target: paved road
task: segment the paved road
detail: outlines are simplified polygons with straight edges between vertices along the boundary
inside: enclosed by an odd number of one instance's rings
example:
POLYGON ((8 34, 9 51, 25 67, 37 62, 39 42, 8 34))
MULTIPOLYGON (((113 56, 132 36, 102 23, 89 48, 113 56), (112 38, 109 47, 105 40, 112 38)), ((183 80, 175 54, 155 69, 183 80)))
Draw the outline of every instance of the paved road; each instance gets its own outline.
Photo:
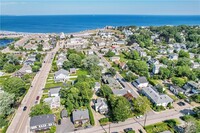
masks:
MULTIPOLYGON (((126 122, 112 123, 110 125, 110 132, 121 131, 126 128, 133 128, 137 133, 139 128, 140 129, 144 131, 142 127, 144 124, 144 122, 145 118, 143 117, 144 118, 136 119, 131 118, 125 121, 126 122)), ((181 112, 181 110, 177 111, 173 109, 172 110, 168 110, 160 113, 155 114, 147 115, 147 118, 146 125, 148 125, 160 122, 166 120, 177 118, 184 115, 181 112)), ((78 131, 75 132, 77 133, 98 133, 107 132, 109 133, 109 125, 105 126, 98 126, 82 130, 78 131)), ((183 109, 182 107, 181 109, 183 109)))
POLYGON ((37 73, 32 82, 32 86, 34 86, 30 88, 22 101, 21 105, 16 112, 16 113, 10 125, 7 130, 7 133, 26 133, 30 132, 29 126, 29 122, 30 120, 29 115, 31 107, 35 104, 36 97, 39 96, 41 97, 42 95, 42 88, 46 87, 45 86, 46 80, 50 71, 53 58, 51 57, 54 57, 56 52, 59 50, 59 46, 57 44, 57 47, 50 52, 48 52, 44 60, 45 62, 42 66, 39 72, 37 73), (23 107, 26 106, 27 106, 27 110, 25 111, 23 111, 23 107))

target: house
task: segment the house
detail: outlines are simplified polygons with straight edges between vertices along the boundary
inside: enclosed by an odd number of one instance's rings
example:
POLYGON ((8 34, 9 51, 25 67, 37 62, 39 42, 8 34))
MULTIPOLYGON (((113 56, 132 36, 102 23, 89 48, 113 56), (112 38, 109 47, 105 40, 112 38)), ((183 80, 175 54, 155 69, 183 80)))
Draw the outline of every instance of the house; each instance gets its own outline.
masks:
POLYGON ((151 99, 149 100, 157 106, 161 106, 166 107, 168 104, 173 102, 173 98, 172 100, 168 95, 164 94, 160 94, 152 88, 150 87, 146 87, 142 89, 143 94, 149 98, 147 99, 151 99))
POLYGON ((124 33, 126 37, 133 35, 133 32, 129 30, 124 29, 122 32, 123 33, 124 33))
POLYGON ((191 66, 193 69, 199 68, 200 70, 200 64, 197 62, 193 62, 191 66))
POLYGON ((147 77, 139 77, 139 78, 134 81, 136 82, 133 82, 133 85, 138 88, 143 88, 148 86, 148 82, 146 78, 147 77))
POLYGON ((88 50, 87 53, 87 55, 93 55, 95 53, 91 50, 88 50))
POLYGON ((113 94, 117 96, 123 96, 127 94, 129 92, 127 90, 123 89, 112 89, 113 94))
POLYGON ((76 74, 76 68, 70 68, 69 72, 71 73, 69 74, 76 74))
POLYGON ((152 70, 153 74, 158 74, 160 70, 161 66, 162 67, 166 68, 168 66, 161 64, 157 64, 153 66, 153 72, 152 70))
POLYGON ((200 92, 200 84, 193 81, 188 81, 183 87, 184 90, 186 90, 186 92, 191 92, 193 94, 199 94, 200 92))
POLYGON ((54 97, 49 97, 44 99, 44 102, 48 104, 52 110, 54 108, 59 108, 60 106, 60 97, 58 96, 54 97))
POLYGON ((17 77, 21 77, 25 75, 26 74, 32 73, 32 69, 31 66, 25 64, 24 66, 13 74, 13 76, 17 77))
POLYGON ((114 45, 125 45, 127 43, 125 41, 121 40, 114 42, 114 45))
POLYGON ((174 52, 174 48, 168 48, 167 51, 168 54, 172 54, 174 52))
POLYGON ((61 39, 65 39, 65 34, 62 32, 60 35, 60 39, 63 40, 61 39))
POLYGON ((68 113, 67 110, 63 109, 61 112, 61 118, 63 119, 68 117, 68 113))
POLYGON ((97 91, 100 89, 101 85, 99 82, 95 82, 94 90, 97 91))
POLYGON ((59 96, 59 93, 61 89, 61 87, 53 87, 55 88, 51 88, 49 91, 49 97, 54 97, 59 96))
POLYGON ((74 124, 78 127, 83 125, 84 124, 89 122, 90 121, 89 114, 88 110, 86 109, 82 110, 76 110, 72 112, 72 120, 74 124))
POLYGON ((97 110, 100 114, 104 114, 108 113, 108 106, 105 101, 106 100, 102 98, 98 98, 95 102, 94 104, 95 110, 96 112, 97 110))
POLYGON ((169 60, 178 60, 178 54, 170 54, 168 57, 169 60))
POLYGON ((117 82, 118 81, 114 79, 114 78, 107 75, 103 75, 102 78, 102 80, 104 84, 108 84, 108 86, 114 89, 119 89, 120 88, 120 84, 117 82))
POLYGON ((170 91, 176 95, 178 95, 180 92, 180 94, 184 94, 185 92, 185 90, 184 90, 178 86, 172 85, 171 85, 169 89, 170 89, 170 91))
POLYGON ((69 79, 69 72, 63 69, 58 70, 60 71, 55 72, 54 77, 54 81, 57 82, 63 82, 69 79))
POLYGON ((0 71, 0 77, 4 75, 4 72, 0 71))
POLYGON ((53 114, 50 114, 46 115, 42 115, 31 117, 30 122, 30 131, 34 132, 42 130, 47 130, 51 128, 51 126, 54 126, 55 124, 55 116, 53 114))
POLYGON ((149 62, 146 62, 150 65, 156 65, 160 64, 158 60, 153 58, 147 61, 149 62))
POLYGON ((127 66, 125 62, 121 62, 120 61, 119 66, 121 69, 125 69, 127 66))
POLYGON ((120 57, 110 57, 110 59, 112 62, 119 61, 120 61, 120 57))
POLYGON ((59 69, 62 68, 63 64, 65 60, 61 58, 62 59, 57 60, 56 62, 57 66, 59 69))

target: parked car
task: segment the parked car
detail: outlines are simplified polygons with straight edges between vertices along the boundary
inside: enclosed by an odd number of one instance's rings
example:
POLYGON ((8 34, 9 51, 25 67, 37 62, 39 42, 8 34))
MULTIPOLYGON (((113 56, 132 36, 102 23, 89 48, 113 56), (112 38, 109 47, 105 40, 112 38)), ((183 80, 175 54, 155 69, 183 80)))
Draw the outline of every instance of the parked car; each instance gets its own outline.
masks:
POLYGON ((183 102, 178 102, 177 104, 180 106, 185 106, 185 103, 183 102))
POLYGON ((58 125, 61 125, 61 119, 58 120, 58 125))
POLYGON ((124 129, 124 132, 127 133, 131 131, 133 131, 133 129, 131 128, 128 128, 124 129))
POLYGON ((36 100, 39 100, 39 96, 38 97, 37 95, 36 100))
POLYGON ((26 111, 27 107, 28 106, 24 106, 23 109, 23 111, 26 111))

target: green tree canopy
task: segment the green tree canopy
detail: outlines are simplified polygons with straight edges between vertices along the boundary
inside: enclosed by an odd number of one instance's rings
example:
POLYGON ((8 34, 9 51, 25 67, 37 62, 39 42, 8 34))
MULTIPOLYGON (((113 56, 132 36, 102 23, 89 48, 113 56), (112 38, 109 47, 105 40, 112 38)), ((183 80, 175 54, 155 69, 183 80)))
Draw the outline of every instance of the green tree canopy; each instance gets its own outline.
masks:
POLYGON ((25 82, 20 78, 16 77, 12 77, 4 81, 3 86, 3 90, 9 93, 11 93, 15 94, 16 97, 22 96, 25 92, 26 91, 25 82))
POLYGON ((40 115, 51 114, 52 112, 49 106, 50 105, 39 103, 41 104, 38 104, 32 107, 31 110, 30 114, 28 115, 31 117, 40 115))
POLYGON ((131 108, 130 104, 126 98, 124 97, 118 96, 120 97, 111 96, 109 99, 109 100, 111 107, 112 113, 112 117, 114 121, 124 121, 130 117, 132 110, 131 112, 131 108))
POLYGON ((12 104, 14 104, 14 96, 15 98, 14 94, 10 94, 6 92, 2 93, 0 93, 0 106, 1 104, 0 109, 0 115, 7 115, 11 114, 14 110, 12 107, 12 104))

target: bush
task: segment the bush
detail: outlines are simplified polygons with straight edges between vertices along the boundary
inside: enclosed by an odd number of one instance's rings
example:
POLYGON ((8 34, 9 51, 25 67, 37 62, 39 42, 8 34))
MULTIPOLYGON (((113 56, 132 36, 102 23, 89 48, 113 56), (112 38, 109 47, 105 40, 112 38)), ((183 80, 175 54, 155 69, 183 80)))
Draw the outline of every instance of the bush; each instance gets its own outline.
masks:
POLYGON ((90 106, 88 104, 88 108, 90 120, 90 124, 94 126, 95 124, 95 122, 93 114, 90 106))
POLYGON ((55 133, 56 131, 56 126, 52 126, 50 129, 50 133, 55 133))
POLYGON ((102 118, 99 120, 100 124, 100 125, 104 125, 108 124, 109 120, 109 118, 102 118))

